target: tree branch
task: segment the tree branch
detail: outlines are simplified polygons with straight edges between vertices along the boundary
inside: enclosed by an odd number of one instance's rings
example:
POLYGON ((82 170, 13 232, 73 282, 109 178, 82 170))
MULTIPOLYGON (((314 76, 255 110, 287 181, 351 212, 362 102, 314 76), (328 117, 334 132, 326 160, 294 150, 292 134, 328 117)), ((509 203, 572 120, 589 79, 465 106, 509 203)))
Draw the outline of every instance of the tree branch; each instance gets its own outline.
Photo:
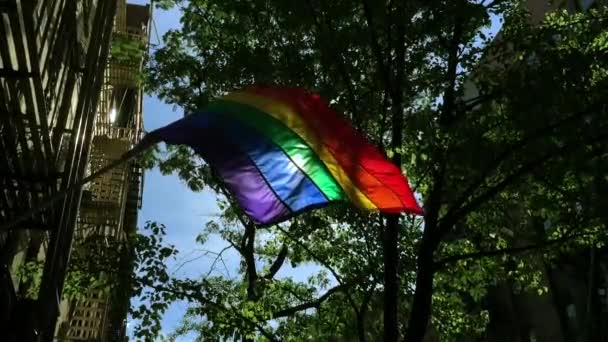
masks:
POLYGON ((369 1, 370 0, 362 0, 365 15, 367 24, 369 29, 370 38, 370 42, 372 46, 373 53, 375 57, 378 71, 380 75, 385 83, 387 90, 394 96, 393 89, 391 79, 388 67, 384 62, 382 51, 374 27, 374 22, 373 15, 369 1))
MULTIPOLYGON (((318 262, 323 266, 329 270, 340 285, 344 285, 346 284, 342 278, 328 262, 311 251, 310 248, 294 237, 291 234, 281 227, 277 225, 276 229, 282 232, 286 236, 301 247, 303 249, 314 259, 318 262)), ((347 291, 345 294, 354 311, 358 313, 358 308, 355 303, 351 295, 347 291)))
POLYGON ((487 9, 489 9, 502 3, 506 1, 504 0, 493 0, 486 4, 485 2, 481 4, 487 9))
MULTIPOLYGON (((342 54, 341 54, 332 47, 331 39, 327 39, 328 41, 323 43, 325 44, 327 49, 333 57, 332 60, 334 60, 339 74, 345 84, 349 98, 350 109, 352 112, 353 119, 357 117, 357 110, 355 94, 352 80, 347 71, 342 54)), ((316 26, 317 30, 321 36, 324 30, 319 18, 310 0, 306 0, 306 3, 313 18, 314 25, 316 26)), ((333 33, 334 31, 328 18, 325 16, 324 21, 326 32, 333 33)))
POLYGON ((460 43, 462 39, 463 29, 463 21, 460 15, 456 15, 455 20, 452 38, 450 41, 450 45, 448 55, 448 66, 446 75, 447 83, 444 93, 442 114, 441 119, 442 124, 447 125, 453 122, 454 117, 455 97, 455 90, 457 74, 457 69, 459 62, 458 54, 460 43))
MULTIPOLYGON (((412 310, 415 314, 409 317, 404 341, 422 341, 427 333, 427 327, 431 317, 434 269, 433 256, 441 241, 443 232, 438 224, 439 214, 441 207, 443 187, 444 187, 448 152, 450 148, 449 143, 446 148, 439 148, 434 154, 439 163, 439 167, 432 171, 433 181, 428 200, 428 205, 425 211, 425 227, 416 258, 418 270, 416 276, 416 287, 412 304, 412 310)), ((457 74, 457 67, 459 63, 458 52, 463 32, 463 19, 458 11, 456 15, 448 53, 448 64, 445 79, 446 85, 444 91, 443 104, 439 120, 441 129, 446 130, 454 120, 455 98, 455 90, 457 74)))
MULTIPOLYGON (((406 52, 405 40, 406 32, 405 27, 406 19, 404 18, 405 14, 404 1, 398 1, 397 3, 395 16, 397 29, 397 42, 395 48, 395 59, 396 57, 395 66, 395 81, 393 85, 394 97, 398 92, 401 96, 400 86, 403 82, 405 74, 405 50, 406 52)), ((391 42, 389 37, 389 52, 391 42)))
MULTIPOLYGON (((385 91, 389 91, 392 100, 391 137, 391 144, 394 154, 391 160, 399 169, 402 163, 402 157, 401 148, 403 144, 404 109, 404 99, 402 83, 405 73, 405 24, 406 20, 403 15, 405 2, 399 1, 393 14, 389 18, 389 22, 395 21, 396 31, 395 62, 391 63, 392 50, 388 49, 387 64, 383 66, 380 46, 376 46, 379 67, 383 68, 387 74, 391 72, 386 78, 385 91), (387 69, 394 68, 394 74, 387 69)), ((382 241, 383 251, 383 263, 384 301, 383 306, 384 318, 384 341, 397 341, 399 336, 399 270, 399 236, 400 232, 399 215, 386 215, 386 224, 382 241)), ((364 0, 366 14, 371 36, 374 41, 375 31, 373 26, 372 15, 368 1, 364 0)), ((363 341, 365 338, 364 329, 360 308, 356 308, 358 335, 363 341)), ((377 39, 373 43, 378 44, 377 39)))
POLYGON ((557 185, 554 184, 544 176, 538 176, 536 177, 535 177, 539 182, 543 184, 550 190, 554 191, 560 195, 565 199, 568 199, 572 201, 578 201, 582 199, 582 197, 568 192, 568 191, 561 188, 557 185))
POLYGON ((374 290, 376 283, 375 281, 374 284, 370 287, 369 291, 366 291, 362 302, 359 310, 357 313, 357 327, 359 339, 360 342, 364 342, 367 340, 365 330, 365 322, 368 306, 371 300, 374 293, 374 290))
POLYGON ((277 342, 281 341, 278 339, 261 324, 253 319, 243 315, 240 310, 230 305, 223 305, 206 298, 200 288, 183 283, 181 285, 188 290, 184 290, 176 288, 177 284, 173 284, 170 288, 162 285, 155 285, 149 284, 148 286, 158 292, 168 292, 173 294, 182 299, 192 299, 215 308, 220 311, 225 311, 228 309, 237 317, 250 326, 256 329, 271 342, 277 342))
POLYGON ((435 262, 436 270, 439 270, 451 263, 468 259, 478 259, 486 257, 491 257, 517 254, 529 251, 547 248, 551 246, 569 241, 575 238, 584 236, 589 234, 572 234, 559 238, 545 241, 545 242, 537 244, 532 244, 524 246, 507 248, 487 251, 482 251, 451 256, 447 257, 435 262))
POLYGON ((355 285, 355 282, 350 284, 345 284, 339 285, 328 290, 325 294, 318 298, 312 301, 304 303, 291 307, 283 309, 273 313, 273 319, 290 316, 300 311, 301 311, 313 308, 319 308, 323 302, 327 300, 329 297, 338 292, 344 291, 351 287, 355 285))
POLYGON ((256 291, 257 274, 254 255, 254 251, 255 233, 256 229, 253 223, 249 222, 245 229, 246 243, 244 250, 243 248, 244 254, 243 255, 245 260, 247 272, 247 277, 248 285, 247 290, 248 300, 255 300, 257 296, 256 291))
MULTIPOLYGON (((201 258, 209 256, 209 254, 215 255, 215 258, 209 270, 208 275, 213 271, 216 264, 222 257, 222 253, 234 246, 230 245, 225 247, 219 252, 215 252, 207 250, 202 250, 203 253, 200 255, 190 259, 184 261, 180 264, 172 271, 171 275, 174 275, 186 265, 190 263, 201 259, 201 258)), ((191 256, 194 253, 190 253, 191 256)))
POLYGON ((277 225, 276 229, 283 233, 283 234, 298 245, 308 253, 309 255, 323 266, 328 269, 340 284, 345 284, 342 278, 327 261, 320 257, 310 250, 310 248, 296 238, 290 233, 281 227, 277 225))
MULTIPOLYGON (((255 262, 255 248, 254 248, 256 228, 254 223, 250 220, 246 218, 244 214, 238 209, 239 211, 236 216, 245 229, 241 242, 239 247, 234 243, 229 240, 228 241, 241 255, 245 260, 246 268, 247 272, 246 273, 248 285, 247 290, 247 296, 249 300, 255 300, 257 296, 256 291, 256 285, 258 277, 255 262)), ((234 208, 239 208, 239 206, 235 204, 229 192, 219 177, 214 172, 214 176, 219 185, 220 190, 228 200, 234 208)))
MULTIPOLYGON (((450 210, 441 220, 440 225, 446 230, 450 228, 454 223, 476 209, 488 200, 495 196, 503 190, 534 170, 547 162, 553 158, 570 152, 580 146, 581 141, 575 141, 560 148, 536 160, 530 162, 522 166, 516 171, 503 179, 502 181, 487 189, 484 193, 473 199, 467 204, 455 210, 450 210)), ((604 141, 608 138, 608 134, 602 134, 594 139, 587 141, 587 143, 592 143, 604 141)))
POLYGON ((280 269, 282 266, 285 260, 288 253, 288 247, 284 243, 277 257, 273 263, 270 267, 268 272, 264 277, 264 278, 269 280, 273 278, 280 269))
POLYGON ((385 90, 382 95, 382 102, 380 110, 380 114, 379 135, 377 145, 380 150, 384 152, 385 150, 384 136, 387 129, 388 122, 387 118, 388 110, 388 97, 389 95, 385 90))
POLYGON ((563 119, 536 131, 505 149, 503 153, 498 156, 482 173, 478 180, 472 184, 464 191, 462 196, 455 201, 455 204, 450 211, 462 205, 470 193, 483 184, 488 176, 499 168, 502 163, 514 155, 518 151, 524 148, 532 141, 539 139, 548 137, 553 130, 571 122, 579 119, 584 115, 597 108, 597 106, 593 106, 582 111, 576 112, 563 119))

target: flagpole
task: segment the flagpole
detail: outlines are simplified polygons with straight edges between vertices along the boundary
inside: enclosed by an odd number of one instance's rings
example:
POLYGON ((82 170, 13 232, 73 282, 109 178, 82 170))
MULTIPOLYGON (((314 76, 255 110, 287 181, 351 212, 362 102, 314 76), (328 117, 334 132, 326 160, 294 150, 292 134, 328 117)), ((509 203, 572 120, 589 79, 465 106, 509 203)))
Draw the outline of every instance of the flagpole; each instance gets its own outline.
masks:
POLYGON ((19 224, 50 207, 55 203, 67 196, 70 193, 81 188, 85 184, 116 167, 121 165, 133 159, 155 144, 160 140, 155 137, 147 134, 143 139, 130 150, 126 152, 118 159, 117 159, 86 177, 72 184, 65 189, 53 195, 45 202, 31 209, 24 213, 19 215, 7 223, 0 226, 0 231, 10 230, 14 228, 19 224))

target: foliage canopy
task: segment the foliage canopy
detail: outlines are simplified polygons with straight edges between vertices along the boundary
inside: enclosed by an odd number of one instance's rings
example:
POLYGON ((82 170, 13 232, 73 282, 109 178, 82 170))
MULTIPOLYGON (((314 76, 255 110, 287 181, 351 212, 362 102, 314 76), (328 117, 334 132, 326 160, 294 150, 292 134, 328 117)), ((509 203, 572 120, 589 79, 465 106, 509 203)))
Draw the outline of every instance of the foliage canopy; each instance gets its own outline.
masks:
MULTIPOLYGON (((524 1, 411 0, 406 2, 357 0, 321 1, 240 0, 162 1, 162 7, 180 6, 182 27, 165 33, 163 46, 154 51, 148 73, 148 88, 163 100, 191 112, 228 91, 255 83, 306 87, 318 91, 353 121, 354 125, 404 169, 425 204, 425 220, 403 217, 397 221, 399 293, 398 306, 401 337, 413 342, 435 337, 443 341, 460 341, 485 335, 491 313, 485 303, 490 287, 505 283, 515 290, 551 296, 540 262, 557 263, 561 257, 603 247, 608 221, 606 214, 606 161, 608 78, 608 9, 602 5, 582 13, 553 12, 541 23, 531 23, 524 1), (487 33, 492 18, 503 22, 498 40, 487 33)), ((365 214, 340 205, 309 213, 281 225, 260 230, 245 220, 206 164, 186 148, 170 148, 147 158, 165 173, 176 173, 194 192, 209 188, 217 192, 222 216, 208 222, 197 239, 203 245, 209 235, 221 236, 242 258, 238 278, 213 273, 194 280, 170 277, 164 260, 177 252, 160 244, 163 227, 153 222, 138 260, 139 294, 152 304, 134 309, 133 316, 140 319, 139 338, 157 334, 162 313, 173 300, 189 300, 189 310, 176 334, 196 333, 204 341, 231 338, 266 341, 337 340, 379 341, 383 333, 383 256, 386 251, 387 220, 376 214, 365 214), (313 263, 322 269, 303 283, 276 275, 288 263, 295 267, 313 263)))

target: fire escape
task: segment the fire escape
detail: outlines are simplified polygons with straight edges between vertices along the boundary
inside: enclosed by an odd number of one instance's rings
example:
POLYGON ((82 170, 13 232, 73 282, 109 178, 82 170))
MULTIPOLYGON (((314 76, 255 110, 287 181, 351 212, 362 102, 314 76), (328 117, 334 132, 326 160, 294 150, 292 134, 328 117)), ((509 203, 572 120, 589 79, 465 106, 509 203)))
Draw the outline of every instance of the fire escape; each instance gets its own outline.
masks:
MULTIPOLYGON (((98 116, 95 128, 88 172, 93 172, 119 158, 139 141, 142 135, 143 120, 142 113, 143 92, 139 81, 148 40, 149 7, 134 5, 119 2, 116 17, 113 36, 113 44, 124 44, 142 49, 134 49, 135 55, 117 56, 119 48, 113 48, 109 62, 104 75, 104 81, 98 107, 98 116)), ((128 241, 128 236, 136 230, 137 211, 141 206, 141 192, 143 180, 143 171, 136 161, 115 168, 85 186, 76 230, 75 245, 92 240, 127 249, 129 244, 119 244, 128 241)), ((88 293, 86 299, 70 303, 64 302, 64 314, 58 327, 58 336, 60 340, 120 340, 125 337, 125 320, 128 307, 128 300, 117 301, 110 295, 98 292, 88 293)), ((111 291, 129 292, 127 288, 116 288, 111 291)))
POLYGON ((7 224, 44 203, 50 198, 123 153, 140 139, 142 126, 142 92, 137 81, 144 58, 128 63, 109 58, 112 37, 120 36, 147 45, 147 25, 150 15, 148 6, 127 5, 124 0, 50 0, 44 1, 0 0, 0 228, 0 336, 2 341, 52 341, 55 335, 59 315, 68 339, 119 339, 124 333, 123 321, 114 317, 125 317, 129 303, 111 303, 97 294, 91 294, 87 300, 75 303, 67 303, 61 299, 71 249, 90 237, 102 235, 107 239, 123 239, 135 229, 143 179, 141 170, 135 162, 116 169, 36 214, 29 217, 8 229, 7 224), (16 271, 27 262, 41 262, 41 281, 35 298, 28 298, 23 295, 28 286, 16 271), (96 323, 95 332, 79 328, 96 323), (73 308, 68 316, 64 312, 65 306, 73 308))

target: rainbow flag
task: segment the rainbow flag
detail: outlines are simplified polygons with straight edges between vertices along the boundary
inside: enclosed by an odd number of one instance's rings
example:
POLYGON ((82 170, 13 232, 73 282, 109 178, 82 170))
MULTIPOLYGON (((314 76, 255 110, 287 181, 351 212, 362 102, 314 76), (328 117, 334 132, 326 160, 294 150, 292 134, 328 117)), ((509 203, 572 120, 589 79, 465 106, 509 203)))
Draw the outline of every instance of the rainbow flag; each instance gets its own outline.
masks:
POLYGON ((319 95, 303 89, 267 87, 254 87, 231 93, 212 103, 202 110, 150 133, 153 136, 169 144, 190 145, 219 175, 246 214, 257 224, 266 225, 280 222, 305 211, 325 206, 332 202, 347 201, 364 210, 374 210, 386 213, 410 213, 422 215, 423 211, 417 203, 405 177, 397 166, 389 161, 361 135, 355 131, 347 120, 336 113, 319 95))

